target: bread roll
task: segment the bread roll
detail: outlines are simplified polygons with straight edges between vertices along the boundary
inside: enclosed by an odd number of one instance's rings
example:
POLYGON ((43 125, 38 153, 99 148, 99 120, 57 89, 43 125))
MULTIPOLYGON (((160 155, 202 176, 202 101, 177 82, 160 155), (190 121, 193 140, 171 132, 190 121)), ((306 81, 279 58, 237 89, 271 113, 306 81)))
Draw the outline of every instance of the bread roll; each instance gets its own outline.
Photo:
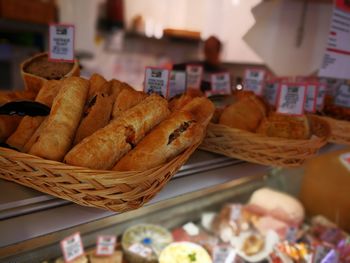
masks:
POLYGON ((0 104, 4 104, 8 102, 14 101, 27 100, 31 100, 35 99, 36 95, 38 95, 34 92, 25 90, 27 91, 0 91, 0 104))
POLYGON ((90 84, 88 95, 87 97, 89 98, 93 97, 96 93, 100 92, 102 88, 107 82, 102 76, 96 73, 94 73, 90 78, 89 80, 90 84))
POLYGON ((52 160, 61 161, 73 142, 75 132, 77 128, 83 112, 84 105, 88 92, 89 83, 87 80, 77 77, 70 77, 63 80, 61 89, 54 100, 50 114, 45 125, 42 129, 40 135, 37 140, 30 149, 29 153, 35 155, 52 160))
POLYGON ((116 162, 144 137, 147 132, 168 116, 169 112, 168 108, 168 104, 166 100, 157 95, 153 94, 134 107, 127 111, 117 119, 88 137, 78 144, 66 155, 65 160, 68 164, 96 169, 111 169, 116 162))
MULTIPOLYGON (((24 151, 24 146, 29 140, 46 117, 47 116, 36 116, 38 117, 25 116, 21 121, 15 132, 7 139, 7 144, 21 151, 24 151)), ((50 107, 52 106, 52 103, 59 90, 61 82, 56 80, 47 80, 44 84, 40 90, 35 100, 36 101, 44 104, 50 107)))
POLYGON ((115 101, 113 106, 112 119, 115 119, 119 117, 125 111, 131 108, 139 103, 148 96, 143 92, 139 92, 133 89, 128 88, 124 88, 117 97, 115 101))
POLYGON ((0 142, 4 142, 16 129, 22 119, 22 117, 18 116, 11 116, 1 115, 0 118, 0 142))
POLYGON ((168 160, 179 154, 191 145, 195 144, 201 140, 207 123, 209 122, 214 112, 214 106, 207 98, 196 98, 186 105, 179 111, 173 113, 153 130, 131 151, 125 156, 114 166, 113 170, 125 171, 136 170, 140 171, 150 169, 164 163, 168 160))
POLYGON ((190 102, 192 101, 193 97, 187 94, 184 94, 180 96, 177 96, 173 98, 169 101, 169 108, 171 111, 172 112, 179 110, 184 106, 190 102))

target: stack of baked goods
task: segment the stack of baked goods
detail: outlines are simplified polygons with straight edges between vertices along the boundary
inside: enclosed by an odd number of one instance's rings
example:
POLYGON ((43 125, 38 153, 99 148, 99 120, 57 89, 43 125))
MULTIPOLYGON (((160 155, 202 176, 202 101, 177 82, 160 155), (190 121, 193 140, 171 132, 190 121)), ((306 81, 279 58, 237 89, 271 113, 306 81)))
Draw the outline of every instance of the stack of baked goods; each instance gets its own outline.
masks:
POLYGON ((206 128, 215 110, 211 101, 203 97, 191 98, 175 109, 170 110, 168 101, 159 95, 153 94, 149 95, 135 90, 127 84, 114 79, 109 81, 96 73, 88 80, 78 77, 69 77, 62 80, 46 80, 35 99, 51 108, 50 116, 26 117, 21 119, 17 128, 6 140, 7 144, 21 152, 0 148, 0 162, 8 170, 0 173, 2 178, 24 182, 24 178, 30 182, 29 186, 82 204, 102 207, 112 210, 125 210, 138 207, 154 196, 189 157, 204 137, 206 128), (8 167, 8 159, 18 163, 8 167), (75 187, 67 185, 74 182, 75 187), (52 183, 54 188, 47 188, 52 183), (58 175, 63 177, 57 180, 58 175))
POLYGON ((302 164, 306 158, 313 156, 327 141, 329 134, 329 127, 327 123, 316 117, 303 115, 297 116, 279 114, 273 111, 262 99, 251 92, 239 91, 234 94, 232 99, 233 103, 216 112, 216 117, 209 126, 207 135, 200 148, 233 157, 265 165, 286 166, 296 166, 302 164))

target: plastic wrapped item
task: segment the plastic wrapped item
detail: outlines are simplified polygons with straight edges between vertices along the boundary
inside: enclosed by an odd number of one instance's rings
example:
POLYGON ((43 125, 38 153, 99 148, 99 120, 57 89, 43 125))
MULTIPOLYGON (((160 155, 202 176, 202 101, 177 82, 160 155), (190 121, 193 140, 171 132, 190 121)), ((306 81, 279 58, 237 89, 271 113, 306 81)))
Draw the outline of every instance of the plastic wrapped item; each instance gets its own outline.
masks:
POLYGON ((175 242, 166 247, 161 253, 159 259, 159 263, 179 263, 177 262, 186 263, 212 263, 211 258, 207 252, 204 248, 194 243, 188 242, 175 242))

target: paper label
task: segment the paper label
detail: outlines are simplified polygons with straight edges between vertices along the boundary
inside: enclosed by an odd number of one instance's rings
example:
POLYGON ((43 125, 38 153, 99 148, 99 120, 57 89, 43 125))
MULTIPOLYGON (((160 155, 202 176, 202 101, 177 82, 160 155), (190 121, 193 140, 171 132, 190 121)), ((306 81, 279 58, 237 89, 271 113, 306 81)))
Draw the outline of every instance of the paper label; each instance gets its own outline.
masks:
POLYGON ((265 77, 266 73, 265 70, 259 69, 247 69, 245 70, 244 79, 244 89, 246 90, 253 91, 256 95, 261 96, 263 95, 263 90, 265 77))
POLYGON ((229 247, 221 246, 215 246, 213 250, 213 263, 233 263, 236 256, 236 254, 233 248, 229 247))
POLYGON ((198 235, 200 231, 199 230, 199 229, 194 223, 190 222, 186 224, 182 227, 188 235, 193 236, 194 236, 198 235))
POLYGON ((52 61, 57 61, 74 62, 74 34, 75 30, 74 25, 60 24, 50 24, 49 29, 49 55, 48 59, 52 61))
POLYGON ((188 65, 186 66, 187 84, 187 89, 200 89, 203 75, 203 67, 200 65, 188 65))
POLYGON ((144 92, 148 94, 155 93, 164 97, 164 98, 168 98, 168 88, 170 73, 169 69, 159 68, 146 67, 145 74, 144 88, 144 92))
POLYGON ((114 251, 115 251, 116 237, 114 236, 98 236, 97 241, 97 245, 96 254, 99 255, 113 255, 114 251))
POLYGON ((302 84, 295 84, 291 83, 287 84, 283 83, 281 86, 279 93, 277 107, 277 112, 282 114, 295 115, 302 115, 304 112, 304 105, 306 94, 306 87, 302 84))
POLYGON ((322 111, 324 107, 325 98, 326 92, 326 87, 328 87, 324 84, 320 83, 318 86, 318 91, 317 95, 316 108, 317 111, 322 111))
POLYGON ((79 257, 84 255, 84 251, 80 235, 80 233, 76 233, 66 238, 61 241, 61 247, 63 254, 65 262, 70 262, 79 257))
POLYGON ((264 97, 267 102, 272 106, 276 106, 277 103, 279 84, 280 86, 279 82, 267 82, 264 88, 264 97))
POLYGON ((308 84, 306 88, 306 98, 304 106, 304 109, 306 112, 313 113, 316 111, 317 93, 317 85, 315 84, 308 84))
POLYGON ((171 98, 177 95, 185 93, 186 89, 186 73, 182 71, 171 71, 170 75, 169 86, 169 98, 171 98))
POLYGON ((231 94, 231 86, 230 75, 228 72, 225 72, 221 73, 211 74, 211 94, 217 94, 226 95, 231 94))
POLYGON ((334 104, 341 107, 345 107, 350 108, 350 86, 346 84, 343 84, 338 87, 334 98, 334 104))
POLYGON ((350 153, 346 153, 341 155, 340 154, 339 158, 341 162, 348 170, 350 173, 350 153))
POLYGON ((152 255, 153 252, 152 249, 140 243, 135 243, 129 247, 129 251, 138 255, 142 257, 146 258, 152 255))
POLYGON ((241 216, 241 208, 243 208, 239 205, 233 205, 235 206, 231 206, 230 217, 231 221, 235 221, 239 220, 239 219, 241 216))
POLYGON ((296 241, 297 239, 298 229, 297 227, 290 226, 287 230, 285 239, 288 241, 292 243, 296 241))

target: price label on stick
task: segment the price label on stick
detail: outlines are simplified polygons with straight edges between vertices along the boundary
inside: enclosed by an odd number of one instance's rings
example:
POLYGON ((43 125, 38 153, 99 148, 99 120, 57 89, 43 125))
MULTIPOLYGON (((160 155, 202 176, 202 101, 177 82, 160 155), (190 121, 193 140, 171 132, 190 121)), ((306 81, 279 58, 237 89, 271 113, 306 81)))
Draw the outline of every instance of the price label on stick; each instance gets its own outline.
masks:
POLYGON ((304 107, 304 109, 306 112, 313 113, 316 111, 317 95, 318 91, 317 88, 317 84, 308 84, 306 87, 306 97, 304 107))
POLYGON ((187 89, 200 89, 203 75, 203 67, 200 65, 188 65, 186 66, 187 84, 187 89))
POLYGON ((114 236, 98 236, 97 240, 97 244, 96 255, 104 256, 105 255, 113 255, 114 251, 115 251, 116 237, 114 236))
POLYGON ((276 110, 278 113, 290 115, 302 115, 304 112, 304 106, 306 95, 306 86, 302 84, 294 83, 283 83, 280 87, 278 98, 277 108, 276 110))
POLYGON ((76 233, 66 238, 61 241, 61 247, 64 257, 65 262, 70 262, 75 259, 79 257, 84 255, 84 251, 80 235, 80 233, 76 233))
POLYGON ((337 88, 334 100, 334 104, 341 107, 345 107, 350 108, 350 86, 346 84, 342 84, 337 88))
POLYGON ((64 24, 50 24, 49 29, 49 55, 48 59, 51 61, 57 61, 74 62, 74 38, 75 30, 74 25, 64 24))
POLYGON ((144 88, 144 92, 148 94, 155 93, 156 93, 164 97, 164 98, 168 98, 169 79, 170 75, 170 70, 162 68, 160 68, 146 67, 145 73, 144 88))
POLYGON ((211 76, 211 92, 210 90, 211 95, 217 94, 226 95, 231 94, 231 89, 230 74, 227 72, 221 72, 223 73, 219 73, 213 74, 211 76))
POLYGON ((171 71, 170 75, 169 86, 169 98, 171 98, 177 95, 185 93, 186 89, 186 73, 182 71, 171 71))
POLYGON ((266 73, 265 70, 261 69, 246 69, 244 74, 245 90, 253 91, 256 95, 261 96, 263 95, 263 90, 266 73))
POLYGON ((318 88, 317 98, 316 105, 316 109, 317 111, 321 111, 323 110, 325 98, 327 86, 325 85, 327 84, 319 83, 318 88))
POLYGON ((279 82, 267 82, 264 88, 264 92, 263 93, 264 97, 266 100, 270 105, 275 107, 277 103, 278 94, 279 86, 280 85, 279 82))

